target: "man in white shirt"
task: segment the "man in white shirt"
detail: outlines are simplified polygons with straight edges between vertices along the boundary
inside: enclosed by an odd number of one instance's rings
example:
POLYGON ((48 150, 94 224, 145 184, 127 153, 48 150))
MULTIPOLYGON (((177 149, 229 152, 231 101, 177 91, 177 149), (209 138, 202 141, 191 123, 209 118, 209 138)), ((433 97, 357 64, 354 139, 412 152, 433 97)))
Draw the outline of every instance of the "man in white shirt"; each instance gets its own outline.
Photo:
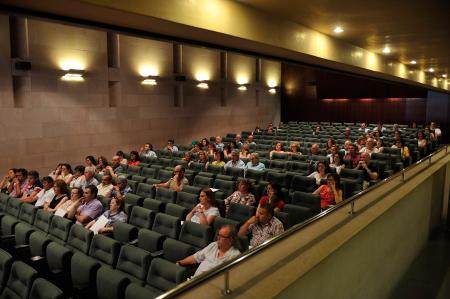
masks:
POLYGON ((53 187, 54 183, 54 179, 49 176, 47 176, 42 179, 43 188, 36 194, 34 199, 36 199, 35 206, 37 207, 41 207, 46 203, 50 202, 53 198, 55 195, 53 187))
POLYGON ((238 168, 242 168, 242 170, 245 166, 245 163, 240 159, 238 150, 233 150, 232 155, 232 159, 225 164, 224 167, 225 169, 229 167, 238 168))
POLYGON ((206 247, 197 252, 196 253, 177 262, 178 265, 183 266, 194 264, 200 264, 195 273, 194 277, 203 273, 227 261, 240 254, 239 250, 235 248, 237 237, 237 232, 235 227, 231 225, 225 225, 220 228, 217 237, 217 241, 211 243, 206 247))
POLYGON ((84 176, 83 174, 84 179, 82 179, 81 188, 83 188, 83 191, 87 186, 92 185, 96 186, 100 183, 95 179, 94 174, 95 176, 95 167, 93 166, 87 166, 89 167, 85 167, 84 176))
POLYGON ((111 194, 114 187, 112 184, 112 177, 109 175, 103 175, 102 180, 102 182, 98 185, 97 186, 98 191, 98 195, 106 197, 111 197, 111 194))

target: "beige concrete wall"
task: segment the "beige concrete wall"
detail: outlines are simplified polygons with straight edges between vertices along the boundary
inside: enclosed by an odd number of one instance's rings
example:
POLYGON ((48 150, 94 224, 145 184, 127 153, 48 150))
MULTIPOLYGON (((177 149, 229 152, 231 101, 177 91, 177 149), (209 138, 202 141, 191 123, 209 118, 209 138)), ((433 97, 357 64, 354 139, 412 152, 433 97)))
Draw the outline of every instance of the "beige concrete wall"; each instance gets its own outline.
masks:
MULTIPOLYGON (((58 162, 81 163, 87 154, 111 156, 118 149, 129 150, 137 148, 148 140, 158 147, 163 146, 168 138, 175 138, 177 143, 185 143, 200 137, 252 129, 256 126, 279 121, 279 95, 270 95, 265 87, 257 104, 254 88, 244 92, 238 92, 235 85, 229 84, 229 96, 225 106, 221 106, 219 84, 212 82, 209 90, 198 89, 193 77, 199 65, 210 70, 214 81, 219 79, 219 52, 206 49, 183 47, 184 71, 189 78, 184 84, 184 100, 178 108, 174 106, 173 56, 171 43, 120 35, 120 76, 121 92, 116 106, 109 107, 107 32, 35 20, 28 20, 29 50, 32 69, 21 108, 14 108, 10 62, 9 31, 8 16, 0 15, 0 53, 0 153, 3 157, 0 161, 0 173, 4 173, 8 167, 23 167, 37 170, 44 174, 49 172, 58 162), (85 69, 85 82, 67 82, 61 80, 63 66, 85 69), (142 69, 150 68, 160 76, 157 86, 142 86, 142 69)), ((280 79, 280 63, 266 61, 264 71, 280 79)), ((240 57, 254 62, 254 58, 240 57)))

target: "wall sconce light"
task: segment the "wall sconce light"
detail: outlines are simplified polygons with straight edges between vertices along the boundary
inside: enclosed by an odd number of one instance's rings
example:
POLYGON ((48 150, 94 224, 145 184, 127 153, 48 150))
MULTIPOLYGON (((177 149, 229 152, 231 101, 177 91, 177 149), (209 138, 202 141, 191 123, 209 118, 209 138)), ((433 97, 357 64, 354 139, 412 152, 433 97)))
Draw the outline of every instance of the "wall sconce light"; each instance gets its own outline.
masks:
POLYGON ((238 86, 238 90, 242 91, 246 91, 248 89, 246 84, 242 84, 238 86))
POLYGON ((268 90, 270 94, 276 94, 277 92, 277 87, 270 87, 272 88, 268 88, 270 89, 268 90))
POLYGON ((140 83, 143 85, 157 85, 157 81, 155 80, 159 77, 157 76, 146 76, 142 82, 140 83))
POLYGON ((85 71, 81 70, 70 69, 66 71, 66 72, 61 78, 62 80, 67 81, 71 81, 80 82, 84 81, 83 75, 84 77, 84 72, 85 71))
POLYGON ((204 89, 208 89, 209 87, 208 83, 206 82, 208 81, 200 81, 197 85, 198 88, 204 89))

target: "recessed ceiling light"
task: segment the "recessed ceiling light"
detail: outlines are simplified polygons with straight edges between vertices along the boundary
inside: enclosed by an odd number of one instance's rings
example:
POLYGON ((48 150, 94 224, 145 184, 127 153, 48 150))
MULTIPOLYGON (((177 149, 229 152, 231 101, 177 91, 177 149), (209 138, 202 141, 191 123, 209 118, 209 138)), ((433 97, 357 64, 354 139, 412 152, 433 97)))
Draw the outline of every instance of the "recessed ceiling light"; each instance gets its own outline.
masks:
POLYGON ((442 75, 443 78, 447 78, 447 75, 445 74, 442 75))
POLYGON ((333 31, 336 33, 340 33, 344 32, 343 28, 339 26, 335 27, 333 31))
POLYGON ((410 63, 411 64, 415 65, 416 64, 418 63, 414 60, 411 60, 410 63))
POLYGON ((391 50, 388 46, 385 46, 382 51, 383 53, 388 54, 392 51, 391 50))
POLYGON ((434 68, 430 68, 429 67, 428 72, 432 72, 431 73, 435 71, 434 68))

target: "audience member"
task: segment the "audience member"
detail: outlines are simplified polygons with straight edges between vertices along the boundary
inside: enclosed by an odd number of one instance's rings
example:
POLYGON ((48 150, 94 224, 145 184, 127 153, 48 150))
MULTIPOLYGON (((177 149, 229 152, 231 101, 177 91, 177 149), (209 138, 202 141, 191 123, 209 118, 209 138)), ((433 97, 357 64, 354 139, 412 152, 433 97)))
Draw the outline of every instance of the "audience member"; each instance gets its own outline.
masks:
POLYGON ((346 139, 350 139, 351 137, 351 128, 347 127, 346 127, 344 131, 344 138, 346 139))
POLYGON ((231 225, 226 225, 221 227, 217 235, 217 241, 213 242, 193 255, 187 257, 181 260, 177 261, 177 265, 186 266, 196 264, 200 264, 193 276, 197 276, 227 261, 240 254, 239 250, 235 248, 237 240, 237 235, 236 228, 231 225))
POLYGON ((200 143, 200 144, 202 148, 202 150, 207 151, 208 151, 209 143, 208 139, 207 138, 203 138, 200 143))
POLYGON ((60 179, 64 181, 65 183, 69 185, 73 178, 73 174, 72 169, 70 164, 64 163, 62 164, 61 165, 61 170, 59 174, 59 175, 56 176, 56 179, 60 179))
POLYGON ((119 177, 115 186, 113 186, 113 189, 111 193, 111 196, 119 199, 123 199, 128 193, 132 192, 132 190, 130 186, 128 186, 128 181, 126 178, 120 177, 119 177))
POLYGON ((209 163, 208 161, 206 168, 209 166, 207 165, 219 166, 223 167, 225 164, 224 160, 224 156, 223 152, 219 151, 216 151, 214 155, 214 161, 209 163))
POLYGON ((250 160, 245 166, 245 171, 249 170, 247 169, 262 171, 265 169, 265 165, 263 163, 259 162, 259 154, 257 153, 252 153, 250 156, 250 160))
POLYGON ((271 158, 269 159, 272 159, 273 153, 286 153, 283 150, 283 144, 281 142, 277 142, 279 143, 276 143, 274 150, 270 151, 269 157, 271 158))
POLYGON ((200 144, 199 143, 195 143, 193 148, 189 151, 194 154, 196 153, 200 153, 198 152, 202 151, 202 148, 200 144))
POLYGON ((367 129, 367 124, 363 122, 362 124, 361 122, 360 128, 357 130, 363 133, 364 134, 365 134, 371 130, 368 127, 367 129))
POLYGON ((311 178, 314 178, 316 181, 316 185, 320 185, 322 180, 325 179, 326 179, 327 175, 329 172, 328 166, 326 163, 319 161, 316 165, 316 170, 307 177, 311 178))
POLYGON ((91 167, 94 166, 94 168, 97 164, 97 163, 96 159, 92 156, 87 156, 85 159, 85 163, 87 167, 91 167))
POLYGON ((54 188, 54 182, 53 178, 49 176, 45 176, 42 180, 43 188, 38 192, 34 198, 33 199, 33 195, 27 198, 21 200, 23 201, 31 203, 35 202, 35 207, 43 207, 45 203, 48 203, 54 198, 55 194, 53 186, 54 188))
POLYGON ((7 192, 9 186, 12 184, 15 177, 16 169, 14 168, 12 168, 8 170, 8 172, 3 178, 0 182, 0 192, 7 192))
POLYGON ((60 210, 65 212, 64 217, 65 217, 69 219, 74 219, 74 218, 77 208, 79 201, 81 201, 83 196, 83 190, 84 189, 75 187, 71 189, 70 193, 70 197, 69 199, 64 201, 62 200, 56 205, 55 210, 56 211, 60 210))
POLYGON ((215 139, 215 146, 218 151, 223 151, 224 149, 224 143, 223 145, 221 136, 217 136, 215 139))
POLYGON ((174 169, 174 173, 175 173, 174 177, 173 177, 166 182, 152 185, 157 188, 167 188, 180 192, 182 191, 184 186, 189 184, 188 180, 187 179, 184 175, 185 171, 184 167, 180 165, 177 165, 174 169))
POLYGON ((223 150, 224 154, 225 157, 230 158, 231 158, 232 154, 232 152, 236 150, 237 152, 237 146, 234 141, 231 141, 225 146, 223 150))
POLYGON ((321 205, 321 209, 323 210, 342 201, 342 190, 340 186, 340 178, 338 174, 331 173, 327 175, 327 184, 324 184, 318 187, 313 193, 320 195, 321 205))
POLYGON ((96 167, 96 173, 101 173, 103 174, 109 165, 109 163, 105 156, 101 156, 99 157, 98 158, 98 163, 96 167))
POLYGON ((359 152, 362 153, 367 153, 370 155, 373 153, 377 153, 380 151, 374 146, 376 145, 374 139, 372 138, 368 138, 366 141, 365 146, 362 148, 361 148, 359 152))
POLYGON ((46 202, 43 207, 45 211, 52 213, 56 212, 56 207, 59 203, 63 203, 68 200, 68 187, 66 183, 62 180, 55 180, 54 183, 54 196, 50 202, 46 202))
POLYGON ((117 179, 119 175, 120 174, 125 173, 124 165, 120 163, 120 157, 116 155, 114 156, 113 156, 111 165, 106 167, 104 171, 103 172, 104 175, 110 175, 112 178, 117 179))
POLYGON ((251 234, 250 247, 255 247, 261 244, 267 240, 272 238, 284 232, 283 224, 274 215, 274 210, 270 204, 266 204, 258 207, 257 211, 255 216, 253 216, 242 225, 239 230, 239 235, 244 236, 251 234))
POLYGON ((331 165, 334 161, 334 159, 335 155, 339 152, 337 145, 333 144, 335 145, 332 145, 329 151, 329 152, 326 157, 328 158, 329 165, 330 163, 331 165))
POLYGON ((82 187, 83 189, 87 186, 92 185, 97 186, 99 183, 95 177, 95 167, 93 166, 87 166, 89 167, 85 167, 83 178, 81 181, 81 185, 79 186, 74 186, 77 187, 82 187))
POLYGON ((103 209, 102 203, 97 199, 97 187, 93 185, 88 185, 84 190, 84 194, 83 199, 78 202, 77 209, 75 214, 76 224, 80 224, 84 226, 86 225, 94 219, 95 219, 102 213, 103 209))
POLYGON ((236 168, 242 168, 242 170, 245 166, 245 164, 239 157, 239 151, 235 150, 232 153, 231 158, 224 166, 225 169, 229 167, 236 168))
POLYGON ((140 157, 137 151, 131 151, 130 154, 130 160, 128 162, 128 166, 139 166, 141 162, 140 157))
POLYGON ((234 141, 237 147, 238 148, 239 148, 243 145, 242 138, 240 134, 236 134, 234 141))
POLYGON ((382 153, 384 148, 385 144, 383 139, 380 138, 376 140, 376 142, 375 147, 378 152, 378 153, 382 153))
POLYGON ((317 143, 315 143, 311 145, 310 151, 310 155, 319 155, 319 147, 317 143))
POLYGON ((417 136, 417 140, 418 148, 420 155, 421 158, 425 157, 428 153, 428 144, 422 131, 418 131, 417 136))
POLYGON ((245 144, 241 146, 241 149, 239 153, 239 156, 242 160, 242 158, 246 158, 246 159, 250 157, 250 152, 249 145, 247 144, 245 144))
POLYGON ((25 189, 24 189, 21 197, 21 201, 27 201, 31 196, 34 200, 35 195, 42 190, 42 184, 39 179, 39 173, 36 171, 32 170, 28 172, 27 179, 27 185, 25 189))
POLYGON ((139 152, 139 155, 144 157, 147 158, 155 158, 156 160, 157 156, 156 154, 153 150, 153 146, 151 143, 147 142, 148 143, 145 143, 143 147, 142 146, 139 152))
POLYGON ((27 178, 28 172, 26 169, 20 168, 16 170, 15 177, 10 185, 9 184, 8 191, 10 197, 15 198, 21 198, 24 192, 26 192, 28 184, 27 178))
POLYGON ((401 158, 404 166, 406 167, 407 166, 410 164, 410 153, 409 149, 406 145, 405 146, 401 140, 396 140, 394 144, 393 146, 392 144, 392 148, 396 148, 400 149, 401 158))
POLYGON ((61 169, 63 164, 61 163, 60 162, 57 166, 49 175, 51 177, 55 180, 57 179, 57 178, 61 173, 62 169, 61 169))
POLYGON ((120 150, 116 152, 116 156, 119 156, 120 158, 120 164, 125 165, 129 164, 128 163, 127 158, 126 160, 125 155, 123 151, 120 150))
POLYGON ((354 169, 358 169, 363 171, 364 178, 363 189, 365 189, 370 185, 370 181, 378 179, 379 175, 376 166, 371 162, 370 155, 371 154, 366 153, 362 153, 360 156, 360 160, 356 168, 354 169))
POLYGON ((330 167, 335 169, 337 174, 340 175, 342 168, 345 168, 345 164, 344 163, 342 154, 340 152, 336 152, 333 157, 333 162, 329 165, 330 167))
POLYGON ((300 152, 300 148, 298 144, 299 143, 292 143, 290 146, 290 152, 288 152, 288 155, 293 156, 299 156, 303 154, 300 152))
POLYGON ((350 164, 350 168, 355 168, 357 167, 360 160, 360 157, 355 145, 351 144, 349 147, 349 152, 344 157, 344 163, 346 160, 349 166, 350 164))
POLYGON ((174 140, 173 139, 169 139, 167 142, 167 147, 166 145, 165 150, 172 152, 177 152, 179 150, 177 146, 174 144, 174 140))
MULTIPOLYGON (((100 216, 105 216, 108 221, 105 226, 99 229, 98 233, 104 234, 107 233, 111 234, 113 231, 113 225, 118 222, 127 223, 127 216, 123 210, 124 205, 124 201, 120 199, 113 197, 110 201, 109 206, 109 210, 107 210, 100 216)), ((91 228, 95 224, 97 220, 93 220, 87 224, 85 228, 91 228)))
POLYGON ((98 193, 98 195, 106 197, 111 197, 112 189, 113 191, 112 177, 109 175, 103 175, 102 178, 101 183, 97 185, 98 193))
POLYGON ((215 145, 213 143, 209 143, 207 147, 207 150, 208 156, 214 156, 215 152, 219 151, 217 150, 215 145))
POLYGON ((245 144, 252 145, 256 145, 256 142, 254 141, 254 137, 253 135, 249 135, 247 138, 247 141, 246 139, 245 144))
POLYGON ((211 189, 207 188, 201 190, 199 198, 199 203, 190 211, 186 217, 186 221, 190 221, 206 225, 211 225, 216 217, 220 215, 215 198, 214 194, 211 189))
POLYGON ((330 154, 333 147, 337 147, 335 142, 333 138, 329 138, 327 141, 325 148, 326 152, 329 154, 330 154))
POLYGON ((256 201, 254 196, 253 194, 249 192, 250 186, 251 188, 251 183, 249 180, 245 179, 241 179, 239 182, 237 190, 224 200, 226 211, 228 211, 230 204, 233 203, 252 206, 255 205, 256 201))
POLYGON ((71 188, 78 187, 83 187, 84 181, 85 179, 84 174, 85 168, 83 165, 79 165, 74 168, 74 173, 72 177, 72 179, 69 185, 70 185, 71 188))
POLYGON ((278 211, 278 212, 283 210, 285 204, 281 196, 281 188, 278 184, 274 183, 269 183, 266 188, 266 195, 262 196, 260 199, 258 207, 268 204, 276 211, 278 211))

